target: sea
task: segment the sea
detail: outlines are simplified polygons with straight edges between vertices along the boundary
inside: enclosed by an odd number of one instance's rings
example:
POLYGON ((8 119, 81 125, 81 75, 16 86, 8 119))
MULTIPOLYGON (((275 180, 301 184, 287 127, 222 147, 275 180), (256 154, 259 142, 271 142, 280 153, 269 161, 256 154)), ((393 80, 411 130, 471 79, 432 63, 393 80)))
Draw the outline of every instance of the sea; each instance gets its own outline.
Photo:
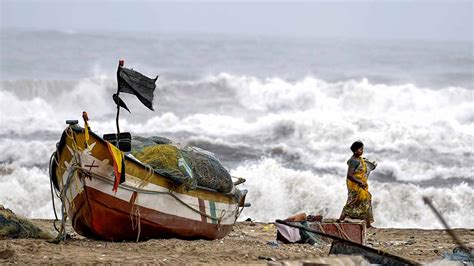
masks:
POLYGON ((99 135, 115 132, 116 108, 111 96, 117 89, 116 72, 119 59, 125 60, 125 67, 132 68, 149 77, 159 76, 153 104, 155 111, 148 110, 134 95, 120 94, 132 112, 121 111, 120 130, 130 132, 135 136, 162 136, 185 145, 191 145, 213 152, 232 176, 245 178, 246 182, 239 186, 248 190, 247 202, 252 205, 244 209, 239 219, 269 222, 303 212, 328 218, 338 218, 347 198, 346 177, 347 161, 352 154, 349 148, 356 139, 365 142, 365 158, 377 161, 378 166, 369 176, 369 189, 373 197, 373 209, 376 227, 419 228, 443 228, 441 223, 421 197, 428 197, 450 226, 456 228, 474 228, 474 53, 472 41, 388 40, 294 37, 247 35, 128 32, 98 32, 1 30, 0 38, 0 203, 18 214, 32 218, 54 218, 48 164, 68 119, 76 119, 82 125, 82 111, 88 111, 90 128, 99 135))

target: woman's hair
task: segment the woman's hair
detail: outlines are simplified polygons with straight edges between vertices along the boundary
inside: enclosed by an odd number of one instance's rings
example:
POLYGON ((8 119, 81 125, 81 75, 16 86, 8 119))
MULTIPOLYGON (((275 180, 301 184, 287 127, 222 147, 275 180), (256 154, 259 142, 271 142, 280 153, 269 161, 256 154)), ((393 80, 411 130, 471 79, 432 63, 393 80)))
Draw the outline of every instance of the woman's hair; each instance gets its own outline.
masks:
POLYGON ((360 148, 364 147, 364 143, 363 145, 362 141, 357 141, 353 143, 350 148, 352 152, 354 152, 358 150, 360 148))

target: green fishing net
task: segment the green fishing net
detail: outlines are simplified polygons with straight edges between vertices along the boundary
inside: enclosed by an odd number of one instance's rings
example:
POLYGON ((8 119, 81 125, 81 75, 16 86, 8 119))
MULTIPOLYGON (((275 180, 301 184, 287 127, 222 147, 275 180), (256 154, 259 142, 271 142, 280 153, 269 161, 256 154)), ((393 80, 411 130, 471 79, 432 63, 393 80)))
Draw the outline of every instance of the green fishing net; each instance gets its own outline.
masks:
POLYGON ((207 151, 191 146, 187 146, 182 149, 182 154, 186 161, 190 163, 198 185, 203 187, 212 188, 220 192, 228 193, 232 190, 233 184, 231 176, 228 172, 222 165, 216 157, 211 153, 207 151))
POLYGON ((141 151, 133 154, 135 158, 142 162, 151 166, 154 170, 163 175, 171 179, 177 183, 185 185, 187 189, 194 189, 197 184, 191 173, 189 173, 184 169, 180 169, 180 166, 178 162, 181 157, 180 152, 178 148, 172 145, 168 144, 153 144, 147 147, 142 147, 141 151))
POLYGON ((18 216, 9 209, 5 208, 0 204, 0 239, 25 238, 33 238, 52 239, 52 236, 48 233, 42 230, 37 226, 27 219, 18 216))
POLYGON ((133 156, 143 163, 150 165, 155 171, 168 177, 179 184, 184 184, 188 189, 192 189, 198 186, 209 188, 225 193, 231 192, 233 188, 233 183, 230 175, 213 153, 191 146, 186 146, 182 147, 176 144, 172 144, 168 139, 160 137, 152 137, 148 138, 140 137, 134 137, 132 144, 132 152, 133 156))

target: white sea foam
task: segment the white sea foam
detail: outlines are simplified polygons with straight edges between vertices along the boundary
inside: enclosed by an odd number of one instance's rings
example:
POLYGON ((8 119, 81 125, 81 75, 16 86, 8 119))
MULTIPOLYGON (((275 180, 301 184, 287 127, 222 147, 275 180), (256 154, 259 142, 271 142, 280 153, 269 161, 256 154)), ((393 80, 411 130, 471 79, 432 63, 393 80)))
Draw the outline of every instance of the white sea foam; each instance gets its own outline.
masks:
POLYGON ((28 168, 19 166, 15 164, 0 164, 0 203, 18 214, 32 218, 54 218, 54 214, 51 201, 50 184, 48 174, 48 169, 46 169, 35 167, 28 168))
POLYGON ((0 154, 0 162, 10 162, 16 165, 21 166, 26 166, 28 167, 38 165, 43 165, 48 164, 49 158, 52 153, 56 148, 55 144, 59 139, 60 136, 58 134, 58 140, 29 140, 25 141, 24 139, 10 139, 6 138, 0 139, 0 148, 2 151, 0 154))

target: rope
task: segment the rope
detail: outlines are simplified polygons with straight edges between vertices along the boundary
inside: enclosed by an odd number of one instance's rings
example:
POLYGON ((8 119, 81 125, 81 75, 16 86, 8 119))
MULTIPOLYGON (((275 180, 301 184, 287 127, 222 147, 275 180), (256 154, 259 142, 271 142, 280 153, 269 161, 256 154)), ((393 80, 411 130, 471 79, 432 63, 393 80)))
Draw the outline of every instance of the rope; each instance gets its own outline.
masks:
POLYGON ((347 234, 343 228, 339 226, 341 225, 337 224, 339 223, 335 223, 335 225, 339 233, 339 235, 343 236, 343 238, 348 240, 352 240, 347 234))
POLYGON ((139 239, 141 231, 141 215, 139 206, 136 204, 134 203, 137 201, 138 197, 138 192, 134 200, 131 204, 132 204, 132 207, 130 213, 130 217, 132 225, 132 230, 134 230, 138 228, 138 231, 136 241, 137 243, 139 240, 139 239))
MULTIPOLYGON (((56 210, 54 199, 53 184, 53 179, 52 181, 53 176, 52 175, 52 171, 51 167, 52 163, 56 163, 51 161, 55 161, 56 153, 53 153, 50 158, 49 176, 50 178, 50 188, 52 201, 54 216, 55 214, 55 219, 53 223, 53 225, 56 231, 59 232, 59 230, 56 225, 56 221, 58 221, 59 220, 57 215, 56 210)), ((56 195, 58 196, 57 193, 56 195)))
POLYGON ((29 230, 26 229, 24 225, 23 225, 21 220, 19 220, 18 223, 19 227, 20 225, 21 227, 27 234, 26 238, 29 238, 30 237, 30 233, 29 230))
MULTIPOLYGON (((58 233, 58 238, 61 233, 64 227, 63 217, 64 213, 63 208, 63 201, 61 198, 60 192, 55 190, 54 189, 56 197, 60 199, 61 201, 61 229, 57 228, 56 222, 59 221, 56 211, 55 205, 54 198, 52 198, 53 210, 54 210, 55 218, 53 225, 55 229, 58 233)), ((57 167, 64 171, 67 169, 59 163, 58 159, 59 153, 58 147, 56 144, 56 152, 52 154, 53 163, 55 163, 57 167)), ((50 172, 50 177, 51 193, 53 190, 53 182, 51 178, 52 174, 50 172)), ((63 186, 63 181, 61 177, 60 181, 63 186)), ((66 135, 69 136, 67 132, 66 130, 66 135)))
MULTIPOLYGON (((206 217, 206 218, 213 219, 218 221, 218 225, 220 225, 223 219, 238 212, 237 218, 239 216, 241 211, 239 213, 238 210, 239 206, 237 205, 235 209, 226 216, 228 212, 224 210, 221 211, 221 217, 216 217, 212 216, 193 207, 187 203, 182 200, 177 196, 170 190, 166 192, 154 191, 147 190, 139 188, 138 189, 124 184, 120 184, 119 187, 126 190, 139 193, 148 194, 166 194, 171 196, 179 202, 188 208, 197 213, 206 217)), ((100 179, 105 182, 112 183, 112 181, 101 176, 97 175, 82 168, 81 167, 80 171, 84 172, 95 178, 100 179)))
MULTIPOLYGON (((134 192, 135 190, 137 193, 150 194, 166 194, 171 196, 179 202, 185 206, 193 211, 202 215, 210 219, 214 219, 219 221, 225 217, 219 218, 211 216, 206 213, 199 210, 193 207, 187 203, 182 200, 177 196, 170 190, 166 192, 156 191, 147 190, 130 186, 125 184, 120 184, 119 187, 126 190, 134 192)), ((86 173, 93 177, 109 183, 113 183, 111 180, 95 174, 85 169, 81 168, 81 171, 86 173)), ((237 206, 235 210, 231 212, 230 211, 230 215, 234 214, 238 209, 238 203, 237 206)))
MULTIPOLYGON (((58 230, 56 226, 56 221, 58 221, 54 202, 54 198, 52 199, 54 212, 56 219, 53 223, 54 227, 58 231, 58 235, 55 239, 50 242, 54 243, 58 243, 62 241, 66 240, 66 222, 67 218, 66 203, 67 198, 66 195, 68 190, 75 175, 76 171, 81 170, 80 163, 80 159, 77 155, 77 151, 81 149, 78 147, 71 128, 69 126, 65 131, 66 136, 72 140, 72 148, 74 152, 72 155, 73 162, 67 168, 62 166, 58 161, 54 153, 50 159, 54 159, 54 163, 56 163, 56 166, 65 171, 67 171, 66 181, 65 184, 63 178, 59 179, 61 183, 62 187, 61 191, 55 195, 61 200, 61 228, 58 230)), ((51 172, 50 174, 50 181, 51 191, 53 190, 52 185, 51 172)), ((74 209, 74 203, 70 201, 70 207, 74 209)), ((58 147, 56 147, 56 154, 59 154, 58 147)), ((71 199, 72 197, 72 190, 71 192, 71 199)))
MULTIPOLYGON (((338 232, 341 237, 341 238, 349 240, 353 241, 352 240, 347 234, 343 228, 337 223, 334 223, 335 226, 338 232)), ((322 226, 321 223, 317 223, 317 224, 319 228, 322 233, 326 233, 326 232, 322 226)))
POLYGON ((324 229, 320 223, 317 223, 319 227, 319 229, 322 231, 320 232, 326 233, 324 229))
POLYGON ((226 212, 225 210, 221 210, 221 215, 219 219, 215 219, 218 221, 217 226, 217 230, 219 231, 221 227, 221 222, 224 217, 226 213, 226 212))
POLYGON ((154 174, 154 170, 150 165, 146 164, 145 166, 147 170, 148 170, 147 175, 140 183, 138 186, 138 188, 142 189, 144 187, 148 184, 150 179, 152 178, 154 174))
MULTIPOLYGON (((58 236, 51 242, 55 243, 58 243, 62 241, 66 240, 66 226, 67 212, 65 209, 66 203, 65 205, 67 189, 68 190, 74 175, 78 168, 77 166, 73 165, 71 165, 68 169, 69 172, 66 178, 66 182, 60 194, 60 199, 62 204, 61 207, 61 217, 62 215, 61 223, 61 227, 59 231, 58 229, 58 236)), ((73 204, 71 201, 71 208, 73 208, 73 204)))
POLYGON ((222 217, 220 218, 214 217, 206 213, 194 208, 185 202, 183 201, 170 191, 167 194, 171 195, 173 197, 182 204, 189 208, 190 209, 200 214, 201 215, 205 216, 205 217, 210 219, 214 219, 218 221, 218 223, 220 223, 222 219, 222 217))

